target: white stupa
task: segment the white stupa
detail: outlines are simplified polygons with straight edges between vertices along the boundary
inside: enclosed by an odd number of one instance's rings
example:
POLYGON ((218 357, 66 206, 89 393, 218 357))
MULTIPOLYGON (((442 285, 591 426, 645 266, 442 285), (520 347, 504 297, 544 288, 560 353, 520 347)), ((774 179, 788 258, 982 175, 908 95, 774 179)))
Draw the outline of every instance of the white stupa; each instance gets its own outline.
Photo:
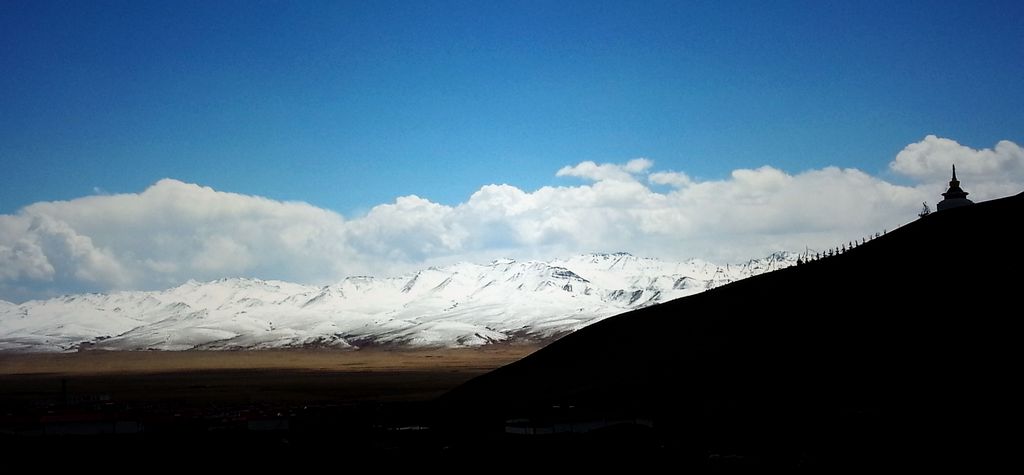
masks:
POLYGON ((937 204, 937 210, 940 211, 947 209, 959 207, 973 204, 974 203, 966 198, 969 193, 963 191, 960 187, 960 183, 956 176, 955 164, 953 165, 952 172, 952 177, 949 185, 949 189, 941 195, 945 198, 937 204))

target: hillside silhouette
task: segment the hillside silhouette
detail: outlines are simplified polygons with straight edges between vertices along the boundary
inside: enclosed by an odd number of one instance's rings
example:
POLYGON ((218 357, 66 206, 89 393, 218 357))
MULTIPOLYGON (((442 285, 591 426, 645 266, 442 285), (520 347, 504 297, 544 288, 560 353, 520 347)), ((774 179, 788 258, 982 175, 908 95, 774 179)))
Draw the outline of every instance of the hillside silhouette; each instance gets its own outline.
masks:
POLYGON ((456 433, 492 435, 463 439, 466 448, 499 442, 537 448, 578 444, 608 451, 641 448, 656 453, 671 453, 681 466, 699 468, 847 468, 851 467, 981 465, 1013 457, 1011 438, 1004 431, 1018 427, 1020 339, 1016 320, 1020 310, 1020 271, 1024 266, 1019 223, 1024 214, 1024 194, 933 213, 844 253, 730 284, 704 293, 617 316, 578 331, 520 361, 472 380, 442 398, 456 433))

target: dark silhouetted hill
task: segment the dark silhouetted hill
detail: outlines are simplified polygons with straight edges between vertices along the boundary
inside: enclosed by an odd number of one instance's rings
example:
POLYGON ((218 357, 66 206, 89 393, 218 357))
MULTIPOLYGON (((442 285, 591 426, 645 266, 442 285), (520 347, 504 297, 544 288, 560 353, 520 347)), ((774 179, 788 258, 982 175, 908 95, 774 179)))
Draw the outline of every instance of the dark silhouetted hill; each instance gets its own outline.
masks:
POLYGON ((657 452, 677 454, 682 465, 702 468, 767 467, 871 468, 902 464, 909 466, 983 465, 1015 457, 1019 424, 1021 334, 1016 323, 1021 313, 1021 274, 1024 264, 1020 226, 1024 213, 1024 194, 935 213, 837 256, 743 280, 708 292, 617 316, 576 332, 522 360, 471 381, 442 398, 457 430, 477 435, 462 441, 470 447, 488 443, 544 447, 565 443, 615 449, 639 444, 657 452), (555 434, 516 435, 511 432, 555 434))

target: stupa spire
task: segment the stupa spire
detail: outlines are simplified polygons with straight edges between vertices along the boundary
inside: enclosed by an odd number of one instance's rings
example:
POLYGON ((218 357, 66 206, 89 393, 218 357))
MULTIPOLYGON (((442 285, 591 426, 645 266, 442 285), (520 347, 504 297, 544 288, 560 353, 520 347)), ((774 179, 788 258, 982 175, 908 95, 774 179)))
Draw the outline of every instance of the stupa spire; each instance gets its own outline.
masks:
POLYGON ((956 174, 955 163, 952 167, 952 176, 950 181, 948 190, 941 195, 945 198, 937 204, 937 210, 941 210, 973 204, 974 203, 966 198, 969 193, 964 191, 960 186, 960 182, 957 178, 956 174))

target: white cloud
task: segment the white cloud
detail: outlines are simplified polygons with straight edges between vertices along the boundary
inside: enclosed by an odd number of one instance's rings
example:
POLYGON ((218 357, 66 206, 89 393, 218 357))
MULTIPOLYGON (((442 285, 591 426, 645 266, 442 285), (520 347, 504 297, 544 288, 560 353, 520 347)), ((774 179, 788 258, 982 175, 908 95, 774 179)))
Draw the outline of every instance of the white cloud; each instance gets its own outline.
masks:
POLYGON ((642 173, 651 168, 655 164, 652 160, 645 158, 636 158, 627 162, 623 167, 624 170, 628 172, 633 174, 637 174, 642 173))
POLYGON ((692 181, 685 173, 675 172, 656 172, 650 174, 648 177, 648 181, 653 184, 660 185, 667 185, 678 188, 690 185, 692 181))
POLYGON ((0 285, 39 288, 39 293, 130 288, 160 288, 192 278, 209 279, 226 276, 251 275, 308 281, 331 279, 345 268, 341 262, 353 263, 356 254, 344 246, 344 219, 335 213, 302 203, 284 203, 263 198, 216 191, 206 187, 164 179, 140 193, 84 197, 70 201, 34 203, 12 216, 3 216, 0 246, 14 249, 9 243, 20 243, 20 274, 12 278, 7 271, 0 278, 0 285))
POLYGON ((362 255, 368 255, 394 262, 422 261, 432 256, 449 254, 460 250, 467 234, 458 221, 453 219, 451 207, 441 205, 413 195, 398 198, 394 204, 377 205, 364 217, 352 223, 347 227, 351 245, 362 255))
POLYGON ((624 164, 598 164, 592 161, 585 161, 573 166, 566 166, 557 171, 556 176, 568 176, 581 178, 594 181, 635 181, 635 175, 640 174, 644 172, 653 166, 653 161, 645 158, 635 158, 624 164))
POLYGON ((55 270, 47 258, 41 247, 31 240, 24 238, 19 238, 8 243, 0 244, 0 282, 26 279, 40 281, 48 281, 52 280, 55 270))
POLYGON ((992 148, 975 149, 958 143, 954 140, 929 135, 919 142, 912 143, 903 148, 890 165, 892 170, 902 175, 926 182, 948 180, 951 166, 955 164, 957 178, 977 182, 1024 181, 1024 148, 1010 140, 1001 140, 992 148))
POLYGON ((931 135, 901 151, 889 167, 915 182, 911 185, 897 185, 858 170, 829 167, 792 174, 770 167, 736 170, 723 180, 695 181, 682 172, 654 171, 651 159, 635 159, 621 165, 585 162, 558 170, 558 175, 588 179, 590 183, 525 191, 510 185, 486 185, 456 207, 443 205, 412 195, 372 208, 366 215, 348 220, 334 212, 298 202, 285 202, 221 191, 168 179, 159 181, 141 193, 82 197, 74 201, 34 203, 13 215, 0 215, 0 298, 16 300, 65 292, 166 287, 191 278, 202 280, 228 276, 248 276, 325 284, 353 274, 387 274, 458 260, 483 261, 496 257, 543 258, 593 251, 624 251, 672 259, 699 257, 721 261, 737 261, 781 249, 825 248, 912 221, 922 201, 937 202, 948 178, 948 163, 956 160, 958 172, 972 198, 985 199, 1020 192, 1024 185, 1024 155, 1018 145, 1003 140, 992 149, 976 150, 931 135), (646 183, 671 186, 666 192, 652 189, 646 183))

